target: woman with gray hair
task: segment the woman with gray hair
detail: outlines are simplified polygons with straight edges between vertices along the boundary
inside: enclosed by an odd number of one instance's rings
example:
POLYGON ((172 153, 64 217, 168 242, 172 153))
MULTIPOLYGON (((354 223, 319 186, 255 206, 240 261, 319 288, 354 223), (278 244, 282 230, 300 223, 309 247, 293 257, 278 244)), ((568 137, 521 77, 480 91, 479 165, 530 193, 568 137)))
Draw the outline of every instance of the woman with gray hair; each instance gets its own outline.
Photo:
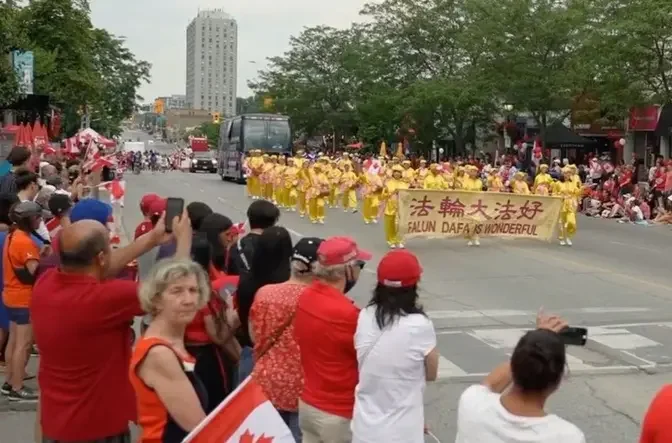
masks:
POLYGON ((136 394, 138 409, 138 424, 142 427, 141 442, 179 442, 205 418, 205 408, 207 404, 207 393, 203 385, 194 373, 195 360, 186 350, 184 340, 185 330, 196 314, 208 302, 211 291, 210 281, 200 265, 191 260, 179 259, 166 259, 157 263, 141 286, 139 292, 140 303, 144 311, 154 316, 145 334, 135 347, 130 368, 130 379, 136 394))
POLYGON ((249 314, 249 332, 254 344, 254 355, 255 365, 251 375, 261 387, 292 432, 294 439, 299 443, 302 437, 298 422, 298 403, 303 387, 303 378, 299 347, 294 337, 293 323, 300 295, 314 278, 313 266, 317 261, 317 250, 323 239, 315 238, 302 238, 294 247, 290 260, 291 276, 289 280, 282 283, 265 285, 257 291, 249 314))

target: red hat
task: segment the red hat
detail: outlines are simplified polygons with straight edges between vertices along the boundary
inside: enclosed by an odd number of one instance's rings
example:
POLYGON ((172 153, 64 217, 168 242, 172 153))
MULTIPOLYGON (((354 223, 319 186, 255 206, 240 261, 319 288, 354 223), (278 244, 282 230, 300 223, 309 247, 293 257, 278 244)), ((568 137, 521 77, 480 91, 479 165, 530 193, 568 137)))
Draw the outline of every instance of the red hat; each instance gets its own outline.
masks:
POLYGON ((166 203, 167 203, 166 199, 161 198, 157 196, 157 198, 152 201, 149 207, 148 211, 149 215, 159 215, 163 213, 166 209, 166 203))
POLYGON ((372 256, 368 251, 360 250, 354 240, 348 237, 337 236, 329 238, 321 243, 317 251, 318 257, 318 261, 321 265, 328 266, 341 265, 356 260, 369 261, 372 256))
POLYGON ((412 253, 406 250, 396 250, 387 253, 380 262, 377 269, 377 279, 379 284, 388 287, 408 287, 416 285, 421 277, 422 269, 416 256, 412 253))
POLYGON ((155 200, 160 199, 160 196, 156 194, 152 193, 143 196, 140 201, 140 209, 143 214, 148 214, 150 210, 151 205, 155 200))

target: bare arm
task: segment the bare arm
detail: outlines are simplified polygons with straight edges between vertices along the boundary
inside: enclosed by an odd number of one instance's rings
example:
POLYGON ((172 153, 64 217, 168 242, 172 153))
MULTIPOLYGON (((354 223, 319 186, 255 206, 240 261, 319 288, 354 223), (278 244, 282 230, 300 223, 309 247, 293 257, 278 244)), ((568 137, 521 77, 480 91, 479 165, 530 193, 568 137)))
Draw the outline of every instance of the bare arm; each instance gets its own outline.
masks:
POLYGON ((439 359, 440 355, 437 349, 434 348, 426 355, 425 360, 425 371, 426 381, 434 381, 438 378, 438 373, 439 359))
POLYGON ((144 360, 137 368, 138 376, 151 388, 156 392, 169 413, 183 430, 189 432, 195 428, 206 416, 198 397, 193 387, 185 374, 177 357, 172 350, 165 346, 154 346, 147 354, 144 360))

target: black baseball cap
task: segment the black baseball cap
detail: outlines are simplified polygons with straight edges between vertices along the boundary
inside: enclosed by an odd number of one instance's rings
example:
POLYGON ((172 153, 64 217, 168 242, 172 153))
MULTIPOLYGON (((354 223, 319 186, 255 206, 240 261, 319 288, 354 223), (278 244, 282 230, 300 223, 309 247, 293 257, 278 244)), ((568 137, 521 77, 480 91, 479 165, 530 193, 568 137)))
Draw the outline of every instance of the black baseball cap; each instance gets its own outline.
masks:
POLYGON ((11 215, 17 219, 20 219, 28 217, 37 216, 45 218, 49 215, 48 211, 44 210, 38 203, 31 201, 25 201, 17 204, 12 207, 11 215))
POLYGON ((48 204, 49 209, 51 213, 55 216, 61 216, 65 214, 72 208, 73 204, 69 196, 64 194, 53 193, 49 199, 48 204))
POLYGON ((318 257, 317 253, 319 246, 323 241, 323 239, 314 237, 304 237, 297 242, 294 247, 291 259, 293 261, 298 261, 309 266, 316 262, 318 257))

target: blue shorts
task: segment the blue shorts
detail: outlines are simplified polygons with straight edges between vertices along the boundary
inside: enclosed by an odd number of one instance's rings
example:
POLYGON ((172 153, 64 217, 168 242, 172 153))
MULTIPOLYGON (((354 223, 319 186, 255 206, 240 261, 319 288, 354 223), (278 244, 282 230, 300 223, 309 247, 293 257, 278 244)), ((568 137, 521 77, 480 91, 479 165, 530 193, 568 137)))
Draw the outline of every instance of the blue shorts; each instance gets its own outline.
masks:
POLYGON ((30 313, 29 308, 18 308, 6 307, 8 315, 10 322, 14 322, 18 325, 30 325, 30 313))

